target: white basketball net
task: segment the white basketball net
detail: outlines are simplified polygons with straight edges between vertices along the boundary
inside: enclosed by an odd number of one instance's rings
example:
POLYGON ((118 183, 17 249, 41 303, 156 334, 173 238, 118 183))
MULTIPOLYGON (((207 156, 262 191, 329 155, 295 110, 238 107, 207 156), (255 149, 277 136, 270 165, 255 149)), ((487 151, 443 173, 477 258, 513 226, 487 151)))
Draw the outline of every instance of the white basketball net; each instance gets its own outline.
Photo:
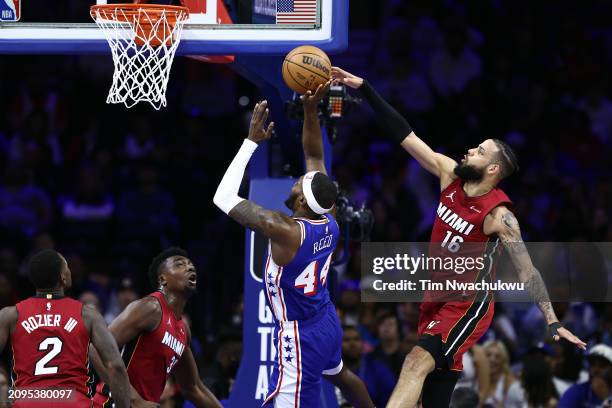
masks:
POLYGON ((97 24, 102 29, 111 48, 115 70, 112 84, 107 99, 107 103, 117 104, 122 103, 129 108, 142 101, 148 102, 157 110, 166 105, 166 91, 171 67, 176 50, 179 44, 184 23, 188 17, 188 13, 180 10, 158 10, 152 11, 142 8, 124 10, 119 4, 114 8, 101 8, 92 10, 92 16, 97 24), (173 26, 167 20, 177 20, 173 26))

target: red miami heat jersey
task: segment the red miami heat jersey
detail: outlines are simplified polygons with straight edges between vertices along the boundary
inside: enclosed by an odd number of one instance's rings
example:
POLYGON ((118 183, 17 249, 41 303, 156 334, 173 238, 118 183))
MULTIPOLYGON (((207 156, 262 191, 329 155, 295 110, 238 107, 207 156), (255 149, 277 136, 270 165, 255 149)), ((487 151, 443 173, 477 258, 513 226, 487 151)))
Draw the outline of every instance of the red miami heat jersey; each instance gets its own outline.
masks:
MULTIPOLYGON (((68 297, 46 295, 38 297, 32 297, 16 304, 18 318, 11 339, 13 354, 13 379, 15 387, 71 389, 73 393, 69 403, 63 400, 60 406, 91 407, 91 402, 88 389, 88 348, 90 341, 89 333, 82 318, 82 303, 68 297)), ((40 402, 32 400, 27 404, 23 401, 15 404, 14 407, 40 406, 40 402)))
MULTIPOLYGON (((188 345, 187 329, 183 320, 176 317, 168 305, 164 295, 160 292, 155 292, 147 296, 155 297, 160 303, 162 314, 160 322, 156 329, 151 332, 144 332, 124 346, 121 353, 126 366, 131 384, 143 399, 158 403, 167 379, 188 345)), ((95 406, 112 407, 108 394, 108 385, 101 384, 97 386, 98 394, 94 397, 95 406)))
MULTIPOLYGON (((501 248, 497 239, 493 239, 484 233, 483 228, 485 217, 495 208, 503 204, 510 208, 512 204, 509 198, 501 189, 495 188, 483 195, 474 197, 466 196, 460 179, 456 179, 441 192, 438 208, 432 231, 429 250, 429 256, 456 257, 482 257, 484 268, 474 267, 468 268, 460 274, 455 271, 435 271, 431 277, 433 281, 451 279, 463 282, 474 282, 481 279, 492 280, 494 276, 494 262, 501 248)), ((426 301, 434 300, 427 291, 424 296, 426 301)), ((435 295, 437 301, 444 301, 439 295, 435 295)), ((455 296, 453 292, 448 292, 447 296, 455 296)))

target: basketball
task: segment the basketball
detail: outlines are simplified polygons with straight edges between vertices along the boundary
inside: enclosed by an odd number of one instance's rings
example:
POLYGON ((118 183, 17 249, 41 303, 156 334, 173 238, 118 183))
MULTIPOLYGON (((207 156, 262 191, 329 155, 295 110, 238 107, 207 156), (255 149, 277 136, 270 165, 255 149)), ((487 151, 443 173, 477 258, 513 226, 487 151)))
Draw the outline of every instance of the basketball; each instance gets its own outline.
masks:
POLYGON ((282 67, 282 75, 285 82, 289 88, 300 94, 304 94, 307 90, 315 91, 320 84, 324 84, 330 79, 331 71, 331 63, 329 57, 320 49, 314 46, 304 45, 296 48, 289 52, 285 58, 282 67))

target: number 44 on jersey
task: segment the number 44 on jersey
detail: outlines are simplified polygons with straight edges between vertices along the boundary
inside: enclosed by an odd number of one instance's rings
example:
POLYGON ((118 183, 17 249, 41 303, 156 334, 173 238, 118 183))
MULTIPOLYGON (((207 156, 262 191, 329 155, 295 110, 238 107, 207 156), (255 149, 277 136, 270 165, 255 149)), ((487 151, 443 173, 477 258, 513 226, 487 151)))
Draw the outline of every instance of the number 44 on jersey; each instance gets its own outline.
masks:
POLYGON ((318 287, 318 282, 320 282, 322 286, 325 286, 327 277, 329 271, 332 255, 331 253, 327 258, 323 266, 319 271, 320 264, 318 260, 316 260, 310 263, 295 280, 295 288, 303 288, 305 296, 312 296, 316 295, 318 287), (318 275, 320 279, 317 279, 318 275))

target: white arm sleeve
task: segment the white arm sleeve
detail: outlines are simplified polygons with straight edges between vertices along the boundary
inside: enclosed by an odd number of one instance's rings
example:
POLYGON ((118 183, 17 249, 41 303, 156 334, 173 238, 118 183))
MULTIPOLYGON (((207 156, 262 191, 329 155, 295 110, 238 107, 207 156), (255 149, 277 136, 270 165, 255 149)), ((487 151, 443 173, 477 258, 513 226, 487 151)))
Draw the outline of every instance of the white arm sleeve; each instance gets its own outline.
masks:
POLYGON ((252 155, 259 145, 249 139, 245 139, 240 149, 226 171, 217 189, 213 200, 214 204, 227 214, 238 204, 245 199, 238 196, 238 191, 244 175, 245 169, 252 155))

